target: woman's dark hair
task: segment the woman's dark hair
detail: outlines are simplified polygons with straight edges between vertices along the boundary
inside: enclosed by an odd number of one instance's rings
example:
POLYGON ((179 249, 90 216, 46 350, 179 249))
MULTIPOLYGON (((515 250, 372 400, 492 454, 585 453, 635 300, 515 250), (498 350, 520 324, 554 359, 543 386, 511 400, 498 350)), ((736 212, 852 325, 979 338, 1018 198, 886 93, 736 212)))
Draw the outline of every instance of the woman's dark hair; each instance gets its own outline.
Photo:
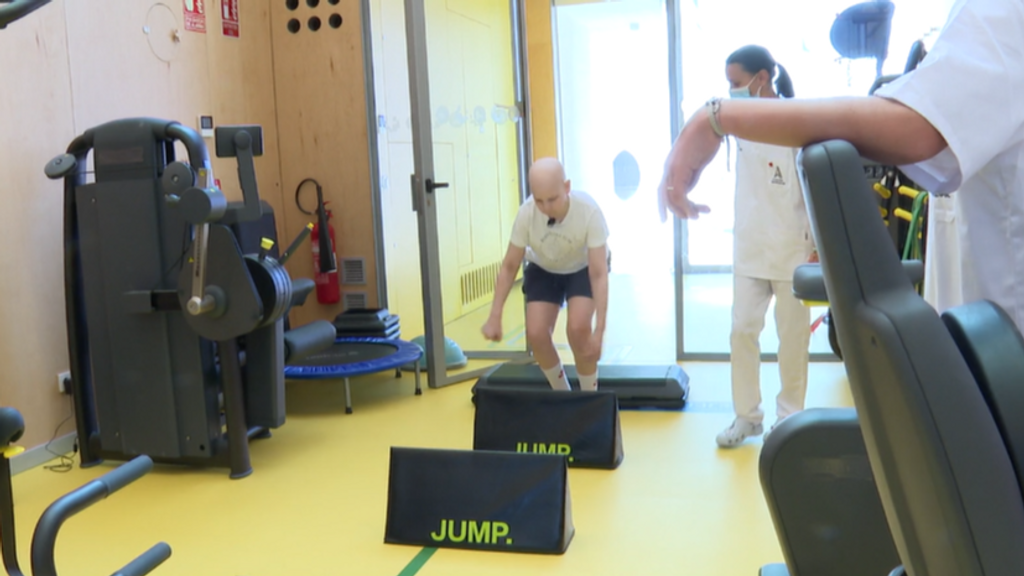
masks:
POLYGON ((768 71, 770 80, 775 77, 775 71, 778 67, 778 77, 775 84, 777 93, 787 98, 794 98, 794 93, 792 81, 788 73, 782 65, 777 64, 767 49, 757 45, 747 45, 733 52, 727 59, 726 64, 739 64, 747 72, 753 75, 763 70, 768 71))

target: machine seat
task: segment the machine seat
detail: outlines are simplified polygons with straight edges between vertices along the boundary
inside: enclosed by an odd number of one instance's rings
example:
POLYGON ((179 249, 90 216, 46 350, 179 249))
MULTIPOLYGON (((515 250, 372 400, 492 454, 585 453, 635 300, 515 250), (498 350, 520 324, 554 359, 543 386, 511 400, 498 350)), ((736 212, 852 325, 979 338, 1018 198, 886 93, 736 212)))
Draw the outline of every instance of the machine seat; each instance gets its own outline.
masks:
MULTIPOLYGON (((820 263, 807 263, 799 266, 795 269, 793 279, 793 293, 799 300, 824 303, 828 302, 822 270, 820 263)), ((916 285, 922 282, 924 277, 924 267, 923 262, 916 260, 906 260, 901 262, 904 270, 912 284, 916 285)))

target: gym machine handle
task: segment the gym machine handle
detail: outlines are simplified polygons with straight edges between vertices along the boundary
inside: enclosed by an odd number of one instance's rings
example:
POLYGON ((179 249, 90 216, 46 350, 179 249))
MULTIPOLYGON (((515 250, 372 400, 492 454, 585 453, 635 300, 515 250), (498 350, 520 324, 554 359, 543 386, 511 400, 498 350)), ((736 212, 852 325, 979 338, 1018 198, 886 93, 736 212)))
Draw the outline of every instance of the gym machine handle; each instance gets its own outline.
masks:
POLYGON ((281 255, 278 262, 283 265, 292 257, 297 249, 301 244, 310 234, 314 224, 309 223, 281 255))
POLYGON ((9 24, 25 16, 49 3, 51 0, 14 0, 11 2, 8 0, 0 0, 0 29, 4 29, 9 24))
MULTIPOLYGON (((147 456, 138 456, 129 462, 69 493, 52 503, 44 512, 37 523, 31 546, 31 563, 34 576, 57 576, 54 555, 55 545, 59 530, 69 518, 143 476, 153 468, 153 461, 147 456)), ((120 571, 127 576, 141 576, 148 573, 158 566, 170 556, 170 547, 164 543, 159 543, 120 571)))
POLYGON ((131 562, 113 574, 112 576, 143 576, 151 572, 170 557, 171 553, 171 549, 169 545, 163 542, 160 542, 131 562))
MULTIPOLYGON (((193 246, 193 267, 191 296, 186 305, 187 311, 194 316, 210 312, 217 307, 216 297, 206 292, 206 276, 209 228, 210 223, 222 220, 227 212, 227 203, 222 193, 209 182, 201 182, 199 187, 188 187, 179 201, 187 220, 196 226, 195 238, 193 246)), ((263 215, 255 176, 254 157, 263 154, 262 128, 258 125, 218 126, 215 130, 216 153, 218 157, 237 157, 239 180, 243 194, 242 207, 231 210, 231 216, 236 222, 255 221, 263 215)))

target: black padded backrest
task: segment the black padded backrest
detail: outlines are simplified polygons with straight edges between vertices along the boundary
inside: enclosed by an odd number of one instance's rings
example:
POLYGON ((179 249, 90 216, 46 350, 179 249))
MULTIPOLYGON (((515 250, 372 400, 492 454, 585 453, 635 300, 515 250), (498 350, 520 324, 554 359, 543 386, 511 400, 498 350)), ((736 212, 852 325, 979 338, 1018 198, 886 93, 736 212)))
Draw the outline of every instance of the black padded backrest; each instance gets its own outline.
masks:
POLYGON ((1007 447, 1018 478, 1018 483, 1024 485, 1024 381, 1024 339, 1007 313, 995 303, 984 300, 961 305, 948 310, 941 315, 987 401, 1007 447))
POLYGON ((870 462, 893 537, 908 574, 912 576, 970 576, 1024 574, 1024 505, 1014 471, 993 417, 959 350, 936 312, 921 299, 901 268, 869 187, 858 152, 848 142, 832 141, 810 146, 801 152, 798 164, 813 231, 819 247, 827 292, 870 462))

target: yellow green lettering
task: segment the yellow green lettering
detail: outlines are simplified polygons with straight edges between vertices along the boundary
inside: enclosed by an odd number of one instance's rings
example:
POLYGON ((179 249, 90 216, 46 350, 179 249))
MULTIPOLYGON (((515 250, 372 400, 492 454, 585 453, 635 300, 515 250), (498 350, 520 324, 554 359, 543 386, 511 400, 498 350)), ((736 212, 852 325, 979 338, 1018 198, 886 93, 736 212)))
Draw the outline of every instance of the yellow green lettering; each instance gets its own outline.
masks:
MULTIPOLYGON (((507 523, 498 521, 493 521, 491 524, 491 543, 493 544, 497 543, 498 539, 508 535, 509 531, 509 527, 507 523)), ((508 539, 507 543, 511 544, 511 539, 508 539)))

